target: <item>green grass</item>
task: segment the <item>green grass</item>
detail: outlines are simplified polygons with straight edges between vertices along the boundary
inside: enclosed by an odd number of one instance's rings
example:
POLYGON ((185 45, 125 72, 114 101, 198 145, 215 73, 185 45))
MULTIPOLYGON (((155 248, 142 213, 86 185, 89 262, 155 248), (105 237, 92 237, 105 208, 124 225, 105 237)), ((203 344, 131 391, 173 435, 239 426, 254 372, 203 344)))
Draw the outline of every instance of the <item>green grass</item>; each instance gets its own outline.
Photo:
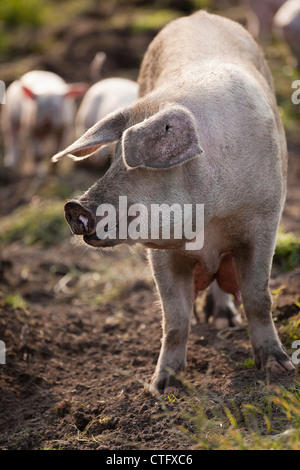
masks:
POLYGON ((282 322, 282 324, 280 334, 282 341, 286 344, 290 344, 294 341, 300 339, 300 306, 298 302, 295 302, 296 304, 299 308, 299 312, 295 315, 282 322))
POLYGON ((70 232, 64 217, 63 207, 63 203, 56 201, 48 201, 36 205, 31 204, 18 208, 9 216, 3 218, 1 222, 0 233, 0 240, 2 245, 7 245, 16 241, 22 240, 27 245, 38 243, 46 247, 57 244, 67 237, 70 232))
POLYGON ((0 21, 9 26, 30 26, 39 27, 45 24, 57 24, 58 21, 75 18, 79 14, 88 10, 92 3, 90 0, 86 0, 85 2, 79 2, 76 0, 66 0, 62 2, 58 1, 50 0, 1 0, 0 5, 0 21))
POLYGON ((211 399, 190 388, 190 395, 183 398, 173 397, 171 401, 169 396, 163 400, 162 406, 166 415, 173 421, 173 425, 189 444, 189 448, 203 450, 300 450, 300 383, 296 381, 290 388, 280 387, 271 388, 263 383, 258 383, 251 394, 253 401, 247 402, 247 393, 243 399, 239 393, 239 398, 231 401, 227 398, 223 400, 211 399))
POLYGON ((190 2, 192 5, 194 10, 205 9, 206 9, 209 11, 213 9, 213 7, 216 8, 217 6, 217 2, 213 2, 212 0, 191 0, 191 2, 190 2), (216 3, 216 5, 213 5, 213 3, 216 3))
POLYGON ((277 236, 276 247, 273 262, 274 260, 274 264, 278 266, 286 272, 290 271, 300 264, 300 237, 292 233, 286 233, 283 229, 279 229, 277 236))
POLYGON ((250 369, 254 368, 255 366, 254 359, 252 358, 248 358, 244 359, 244 360, 242 364, 241 364, 243 368, 250 369))
POLYGON ((5 296, 1 301, 0 299, 0 305, 5 307, 6 306, 10 306, 14 309, 18 309, 21 310, 26 313, 27 311, 27 304, 25 300, 20 294, 16 293, 17 294, 9 294, 5 296))
POLYGON ((292 102, 292 95, 295 90, 291 87, 293 82, 300 79, 300 72, 295 66, 295 61, 288 47, 284 42, 278 40, 272 40, 264 49, 270 67, 274 82, 279 110, 287 135, 289 140, 298 144, 300 143, 299 135, 300 113, 300 104, 297 105, 292 102))
POLYGON ((32 0, 1 0, 0 5, 0 20, 7 24, 17 26, 15 25, 27 24, 37 26, 43 23, 44 16, 45 10, 48 5, 48 1, 32 0))
POLYGON ((180 16, 181 16, 180 12, 170 9, 162 9, 155 11, 151 9, 143 9, 139 8, 133 16, 131 23, 130 29, 135 33, 140 32, 144 32, 150 30, 160 30, 164 25, 180 16))
POLYGON ((76 0, 66 0, 62 2, 55 0, 0 0, 0 52, 2 60, 14 61, 17 55, 20 63, 22 56, 30 58, 31 54, 50 52, 54 48, 58 47, 57 39, 51 33, 52 29, 61 26, 72 24, 78 16, 85 14, 93 4, 93 0, 87 0, 83 2, 76 0), (39 31, 38 37, 35 31, 39 31), (30 39, 34 36, 34 42, 30 39))

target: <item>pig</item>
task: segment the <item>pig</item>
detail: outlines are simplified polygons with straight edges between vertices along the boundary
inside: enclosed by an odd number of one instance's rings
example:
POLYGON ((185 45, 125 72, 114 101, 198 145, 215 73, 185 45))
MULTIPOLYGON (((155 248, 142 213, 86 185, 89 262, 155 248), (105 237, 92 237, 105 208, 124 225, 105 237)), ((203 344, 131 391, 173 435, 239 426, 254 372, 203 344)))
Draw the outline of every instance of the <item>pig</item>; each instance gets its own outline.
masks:
POLYGON ((280 37, 286 41, 297 60, 298 64, 298 68, 300 68, 300 0, 287 0, 277 12, 274 18, 273 23, 274 30, 280 37))
POLYGON ((271 36, 273 19, 278 9, 284 4, 286 0, 244 0, 245 5, 246 3, 248 14, 248 29, 253 36, 260 39, 264 41, 268 40, 271 36))
MULTIPOLYGON (((75 123, 77 137, 80 137, 83 133, 97 122, 112 112, 118 109, 131 104, 137 99, 138 89, 137 83, 131 80, 123 78, 114 77, 101 80, 97 82, 88 89, 82 101, 77 113, 75 123)), ((101 168, 105 167, 114 153, 115 147, 115 143, 110 143, 98 151, 90 160, 94 167, 101 168)))
MULTIPOLYGON (((251 343, 256 366, 276 373, 295 369, 280 340, 271 315, 272 301, 269 286, 271 268, 277 232, 286 196, 287 149, 284 129, 278 112, 271 74, 260 49, 247 31, 239 24, 221 16, 201 11, 171 22, 162 29, 149 45, 142 62, 138 78, 139 94, 135 103, 112 113, 97 123, 75 142, 51 158, 55 162, 66 156, 78 160, 86 158, 107 142, 117 142, 116 152, 111 166, 104 176, 78 199, 65 202, 65 215, 73 233, 82 237, 84 242, 93 247, 105 248, 124 243, 141 243, 146 247, 162 307, 162 342, 157 364, 149 386, 151 390, 161 392, 170 386, 180 384, 180 372, 185 370, 187 345, 195 293, 195 273, 197 290, 203 291, 210 286, 215 305, 225 305, 220 296, 240 296, 248 322, 251 343), (191 204, 193 224, 197 225, 196 210, 199 205, 204 208, 204 224, 195 231, 195 241, 202 233, 204 242, 193 244, 187 236, 175 238, 172 230, 169 237, 153 237, 148 226, 148 234, 137 240, 123 234, 124 213, 120 205, 120 195, 125 196, 129 208, 145 207, 147 211, 141 211, 140 226, 145 228, 154 205, 191 204), (103 224, 102 209, 115 207, 116 223, 103 224)), ((127 221, 128 229, 134 218, 134 211, 128 209, 127 221)), ((158 229, 163 230, 164 226, 161 221, 158 229)))
POLYGON ((85 84, 67 84, 61 77, 53 72, 35 70, 26 73, 19 79, 11 83, 6 92, 6 104, 3 108, 2 120, 5 148, 4 164, 9 167, 20 168, 22 160, 21 156, 23 143, 22 139, 26 139, 26 146, 28 145, 34 164, 41 161, 44 157, 44 144, 47 137, 52 137, 54 141, 54 153, 70 143, 67 139, 71 139, 70 133, 74 124, 75 110, 75 104, 74 99, 82 95, 86 89, 85 84))

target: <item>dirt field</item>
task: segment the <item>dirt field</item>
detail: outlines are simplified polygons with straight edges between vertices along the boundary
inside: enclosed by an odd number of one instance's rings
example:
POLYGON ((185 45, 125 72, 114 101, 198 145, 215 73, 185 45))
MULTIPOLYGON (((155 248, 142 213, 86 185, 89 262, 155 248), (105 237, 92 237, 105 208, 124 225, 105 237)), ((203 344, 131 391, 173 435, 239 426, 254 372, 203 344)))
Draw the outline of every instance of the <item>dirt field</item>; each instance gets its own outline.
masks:
MULTIPOLYGON (((28 244, 21 240, 7 244, 0 254, 0 338, 6 344, 6 364, 0 365, 0 449, 36 450, 41 449, 171 449, 178 450, 203 448, 212 423, 219 429, 230 424, 223 408, 241 407, 245 403, 262 405, 267 394, 279 385, 291 390, 299 381, 298 372, 269 377, 253 368, 246 321, 243 328, 218 332, 201 317, 201 308, 205 294, 196 301, 201 321, 192 325, 189 339, 186 377, 189 394, 172 388, 162 397, 150 395, 145 385, 150 381, 159 354, 161 333, 161 312, 144 249, 138 247, 133 251, 123 246, 109 251, 98 251, 83 245, 73 236, 68 235, 54 245, 28 244)), ((7 217, 17 208, 49 199, 53 185, 64 185, 67 176, 50 176, 42 182, 29 178, 15 179, 7 174, 1 178, 0 197, 0 217, 7 217)), ((274 317, 285 346, 291 352, 291 337, 286 334, 288 319, 298 316, 300 297, 300 265, 287 273, 274 268, 271 285, 274 296, 274 317)), ((288 194, 282 225, 289 231, 300 234, 300 145, 290 142, 290 157, 288 194)), ((95 180, 94 175, 79 168, 72 168, 72 187, 82 191, 95 180)), ((290 427, 288 420, 279 409, 273 409, 271 433, 281 433, 290 427)), ((256 418, 257 431, 263 436, 267 431, 266 419, 258 414, 256 418)), ((248 424, 245 420, 239 424, 250 435, 248 424)), ((63 212, 64 197, 58 201, 63 212)))

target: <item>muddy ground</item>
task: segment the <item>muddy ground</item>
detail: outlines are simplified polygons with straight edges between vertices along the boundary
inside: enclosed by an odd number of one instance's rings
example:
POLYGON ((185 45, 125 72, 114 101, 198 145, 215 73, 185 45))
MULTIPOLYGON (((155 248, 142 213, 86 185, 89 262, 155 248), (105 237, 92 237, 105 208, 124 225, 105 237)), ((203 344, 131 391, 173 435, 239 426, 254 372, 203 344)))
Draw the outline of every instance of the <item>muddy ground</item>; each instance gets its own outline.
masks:
MULTIPOLYGON (((186 395, 176 389, 171 389, 162 397, 153 396, 146 391, 159 354, 161 333, 161 315, 155 288, 143 249, 128 250, 125 246, 103 252, 84 246, 71 235, 54 246, 25 245, 21 240, 10 244, 0 253, 0 338, 6 344, 6 364, 0 364, 0 449, 195 449, 200 445, 192 436, 198 433, 194 421, 182 411, 194 412, 186 395), (16 300, 10 302, 6 300, 10 296, 16 300)), ((200 314, 205 294, 197 302, 201 322, 193 323, 189 337, 186 375, 194 400, 205 399, 221 407, 229 404, 258 403, 264 393, 265 384, 282 385, 288 388, 298 381, 298 371, 270 377, 250 366, 251 351, 245 318, 245 326, 238 330, 219 332, 210 324, 206 324, 200 314)), ((274 305, 274 316, 279 332, 284 332, 286 321, 300 310, 294 303, 300 301, 300 266, 287 274, 274 269, 271 282, 271 290, 281 289, 274 305)), ((283 227, 300 234, 300 147, 290 143, 289 189, 283 220, 283 227)), ((0 197, 0 216, 8 215, 17 207, 32 200, 36 186, 36 180, 1 178, 0 197)), ((73 168, 72 180, 81 181, 79 190, 85 190, 95 177, 91 173, 82 175, 82 169, 73 168)), ((259 424, 260 433, 266 432, 263 420, 259 424)), ((289 351, 291 346, 289 339, 284 344, 289 351)), ((284 421, 278 433, 288 426, 284 421)), ((49 184, 53 175, 44 184, 49 184)))

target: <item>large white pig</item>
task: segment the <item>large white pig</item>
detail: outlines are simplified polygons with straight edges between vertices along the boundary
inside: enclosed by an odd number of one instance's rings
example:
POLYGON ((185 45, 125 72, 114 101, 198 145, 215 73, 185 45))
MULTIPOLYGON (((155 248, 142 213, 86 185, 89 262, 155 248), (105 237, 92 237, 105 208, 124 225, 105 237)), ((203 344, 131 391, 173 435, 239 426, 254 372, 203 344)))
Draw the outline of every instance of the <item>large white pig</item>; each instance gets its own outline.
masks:
POLYGON ((39 162, 46 157, 44 144, 48 138, 52 138, 54 148, 57 151, 67 144, 69 139, 73 137, 71 133, 74 122, 76 108, 74 99, 83 94, 86 89, 84 84, 68 84, 56 74, 49 71, 29 71, 19 79, 14 81, 7 89, 5 98, 6 102, 2 109, 2 127, 4 136, 5 152, 4 162, 6 166, 17 168, 22 165, 23 158, 26 152, 33 163, 39 162))
POLYGON ((113 163, 105 175, 76 201, 69 201, 65 206, 66 218, 74 233, 82 236, 84 241, 91 246, 103 248, 125 243, 132 244, 139 242, 149 248, 149 257, 162 306, 163 318, 163 335, 161 349, 152 383, 154 389, 163 390, 176 379, 176 373, 185 369, 187 341, 195 291, 215 285, 211 292, 220 315, 230 294, 241 297, 248 321, 249 333, 256 366, 276 371, 292 371, 294 367, 281 343, 272 318, 269 282, 277 231, 286 196, 287 150, 284 130, 277 107, 271 75, 259 47, 243 27, 228 19, 201 11, 188 17, 178 19, 168 24, 151 43, 142 62, 139 78, 139 99, 133 104, 111 114, 97 123, 75 142, 54 157, 54 161, 70 154, 75 160, 86 158, 104 144, 117 142, 113 163), (153 225, 152 213, 159 207, 172 209, 174 226, 168 237, 163 235, 166 228, 165 218, 157 219, 153 225), (189 215, 196 227, 194 235, 186 236, 186 218, 181 215, 184 207, 194 207, 195 211, 189 215), (195 212, 200 205, 204 206, 204 224, 198 227, 195 212), (175 236, 179 227, 183 236, 175 236), (111 219, 103 217, 110 210, 111 219))

